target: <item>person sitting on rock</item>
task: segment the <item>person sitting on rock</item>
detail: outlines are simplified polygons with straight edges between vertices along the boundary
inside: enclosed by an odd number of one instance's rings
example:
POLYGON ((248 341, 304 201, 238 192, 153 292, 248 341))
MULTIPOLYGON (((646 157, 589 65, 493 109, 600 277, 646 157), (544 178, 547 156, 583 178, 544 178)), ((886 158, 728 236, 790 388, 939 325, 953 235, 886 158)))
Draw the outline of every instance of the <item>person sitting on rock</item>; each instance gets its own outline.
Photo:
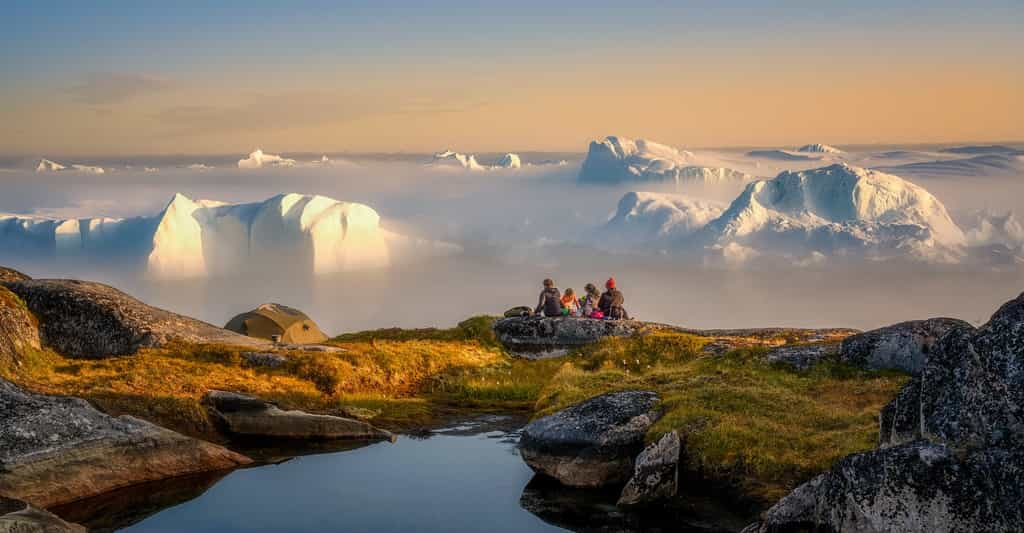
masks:
POLYGON ((572 288, 567 288, 561 300, 564 309, 563 313, 569 316, 579 316, 580 307, 580 303, 572 288))
POLYGON ((592 317, 595 311, 599 310, 599 303, 601 296, 601 294, 593 283, 587 283, 585 286, 585 295, 581 302, 581 316, 586 317, 592 317))
POLYGON ((630 319, 623 306, 624 302, 624 296, 616 287, 616 282, 614 277, 608 279, 605 285, 607 290, 601 296, 598 305, 603 314, 605 319, 630 319))
POLYGON ((536 313, 547 317, 561 316, 564 307, 561 300, 561 293, 554 285, 553 279, 544 279, 543 284, 544 288, 540 294, 538 305, 536 309, 536 313))

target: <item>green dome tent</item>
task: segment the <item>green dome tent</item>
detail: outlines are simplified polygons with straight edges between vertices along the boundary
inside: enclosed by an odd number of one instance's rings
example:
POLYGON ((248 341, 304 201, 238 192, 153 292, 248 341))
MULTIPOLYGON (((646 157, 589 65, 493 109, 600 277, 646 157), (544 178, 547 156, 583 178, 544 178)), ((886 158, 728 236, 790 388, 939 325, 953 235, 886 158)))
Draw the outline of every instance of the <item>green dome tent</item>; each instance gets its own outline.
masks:
POLYGON ((257 309, 237 315, 226 324, 225 329, 253 337, 271 339, 275 336, 279 336, 280 342, 291 344, 308 344, 325 342, 328 338, 313 320, 299 310, 275 303, 261 304, 257 309))

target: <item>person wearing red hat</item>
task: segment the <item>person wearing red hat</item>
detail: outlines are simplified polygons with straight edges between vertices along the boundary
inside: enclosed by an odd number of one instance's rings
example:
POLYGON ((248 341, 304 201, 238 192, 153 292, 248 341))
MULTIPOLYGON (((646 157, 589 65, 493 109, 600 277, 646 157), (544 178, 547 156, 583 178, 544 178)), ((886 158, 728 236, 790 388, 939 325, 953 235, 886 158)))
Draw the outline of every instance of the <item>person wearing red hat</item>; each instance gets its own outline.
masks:
POLYGON ((624 308, 624 296, 616 287, 616 282, 614 277, 610 277, 605 284, 606 290, 601 296, 598 306, 606 318, 615 319, 629 319, 628 314, 624 308))

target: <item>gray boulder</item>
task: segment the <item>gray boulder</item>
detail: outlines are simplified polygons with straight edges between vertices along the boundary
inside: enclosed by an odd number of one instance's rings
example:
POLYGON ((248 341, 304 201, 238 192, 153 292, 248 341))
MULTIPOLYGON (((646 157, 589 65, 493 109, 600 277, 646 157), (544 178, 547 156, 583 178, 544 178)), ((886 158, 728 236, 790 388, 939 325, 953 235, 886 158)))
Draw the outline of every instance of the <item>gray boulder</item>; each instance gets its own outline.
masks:
POLYGON ((5 533, 86 533, 87 529, 83 526, 66 522, 55 515, 44 510, 37 508, 22 501, 0 496, 0 532, 5 533))
POLYGON ((27 392, 7 381, 0 380, 0 493, 45 508, 145 482, 201 472, 234 468, 251 462, 248 458, 216 445, 188 437, 129 416, 112 417, 98 411, 82 399, 41 395, 27 392))
POLYGON ((805 370, 826 359, 835 356, 839 351, 839 342, 817 342, 802 344, 784 345, 772 348, 768 351, 767 360, 771 363, 780 363, 789 365, 799 370, 805 370))
POLYGON ((313 414, 296 410, 283 410, 274 404, 255 397, 224 391, 210 391, 203 397, 203 402, 208 408, 210 414, 218 424, 231 434, 242 437, 289 439, 337 439, 370 440, 393 439, 392 434, 364 422, 336 416, 313 414))
POLYGON ((524 428, 520 442, 520 453, 525 462, 535 471, 553 478, 565 485, 576 487, 597 487, 622 484, 633 475, 634 459, 644 447, 644 437, 647 431, 660 416, 658 395, 647 391, 624 391, 604 394, 532 422, 524 428))
POLYGON ((663 502, 675 496, 678 492, 679 472, 679 462, 682 444, 677 432, 668 432, 656 442, 646 447, 636 458, 634 472, 621 493, 617 505, 624 506, 648 504, 663 502))
POLYGON ((602 320, 573 317, 548 317, 534 316, 504 318, 495 323, 494 330, 499 342, 511 353, 518 356, 534 359, 563 356, 573 349, 594 343, 606 337, 629 337, 653 331, 676 329, 669 326, 630 320, 602 320))
POLYGON ((901 370, 917 376, 922 370, 926 359, 936 343, 949 331, 956 328, 971 328, 970 324, 961 320, 949 318, 933 318, 931 319, 905 322, 869 331, 848 337, 842 341, 840 352, 840 361, 862 368, 873 370, 890 369, 901 370))
POLYGON ((1024 437, 1024 294, 1002 306, 984 326, 955 325, 932 347, 919 376, 906 385, 880 414, 879 450, 848 456, 822 475, 794 490, 766 513, 763 522, 750 529, 754 531, 789 531, 802 529, 862 532, 891 531, 951 532, 956 531, 1024 531, 1024 437))
POLYGON ((922 442, 852 455, 839 461, 826 473, 799 487, 768 511, 760 524, 749 530, 763 532, 799 531, 951 533, 977 531, 1021 531, 1024 526, 1024 457, 1023 452, 998 449, 980 450, 961 455, 945 446, 922 442))
POLYGON ((0 285, 0 366, 8 367, 18 365, 25 351, 31 349, 39 349, 41 345, 38 324, 36 319, 21 300, 14 294, 0 285))
POLYGON ((249 347, 268 346, 269 342, 240 335, 200 321, 147 305, 116 289, 99 283, 70 280, 30 280, 10 283, 6 286, 21 298, 40 321, 40 335, 44 344, 69 357, 98 358, 109 356, 134 354, 141 348, 163 346, 173 342, 228 344, 249 347))

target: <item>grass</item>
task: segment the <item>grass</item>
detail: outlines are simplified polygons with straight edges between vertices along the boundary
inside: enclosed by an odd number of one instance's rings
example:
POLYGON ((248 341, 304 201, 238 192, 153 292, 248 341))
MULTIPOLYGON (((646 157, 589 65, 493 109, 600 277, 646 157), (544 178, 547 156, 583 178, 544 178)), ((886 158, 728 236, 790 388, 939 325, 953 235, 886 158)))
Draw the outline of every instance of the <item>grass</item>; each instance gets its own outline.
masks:
POLYGON ((275 369, 249 367, 235 347, 182 345, 104 360, 70 360, 48 351, 30 353, 19 367, 0 367, 0 374, 37 391, 86 397, 111 414, 131 414, 192 435, 215 438, 199 399, 210 389, 223 389, 253 394, 292 408, 331 413, 355 407, 378 414, 372 422, 388 429, 405 429, 425 425, 451 410, 486 412, 519 410, 539 417, 607 391, 627 389, 655 390, 661 396, 664 414, 647 435, 649 441, 675 429, 685 438, 686 471, 756 502, 772 501, 845 455, 873 448, 877 438, 877 414, 908 379, 900 374, 867 372, 826 361, 802 372, 765 362, 763 346, 732 349, 724 355, 710 355, 701 349, 714 339, 668 331, 627 339, 607 339, 562 358, 532 361, 510 357, 497 343, 491 329, 493 317, 474 317, 450 329, 379 330, 342 335, 329 341, 339 352, 291 352, 285 365, 275 369))

